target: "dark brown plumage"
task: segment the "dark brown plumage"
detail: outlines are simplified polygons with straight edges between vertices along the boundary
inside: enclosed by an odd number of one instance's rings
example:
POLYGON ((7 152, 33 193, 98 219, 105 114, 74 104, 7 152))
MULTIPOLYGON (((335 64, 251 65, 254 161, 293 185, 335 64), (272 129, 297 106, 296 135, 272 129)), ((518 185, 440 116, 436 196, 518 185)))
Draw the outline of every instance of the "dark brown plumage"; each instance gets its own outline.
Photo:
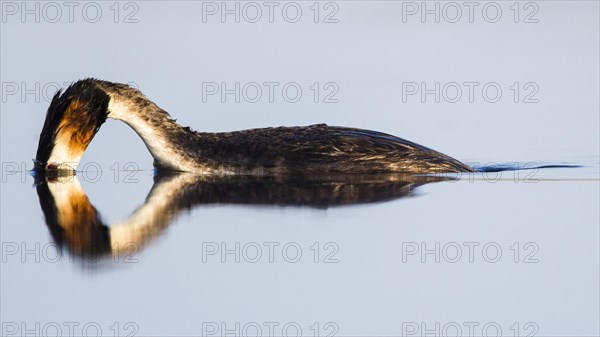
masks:
POLYGON ((210 165, 235 167, 241 170, 250 172, 267 171, 274 173, 317 174, 326 172, 341 173, 383 173, 387 172, 424 173, 457 172, 470 171, 469 167, 445 155, 425 147, 388 134, 360 129, 328 126, 324 123, 305 127, 288 127, 266 128, 223 133, 199 133, 194 137, 173 137, 173 140, 183 144, 182 149, 196 147, 197 151, 188 154, 210 165))

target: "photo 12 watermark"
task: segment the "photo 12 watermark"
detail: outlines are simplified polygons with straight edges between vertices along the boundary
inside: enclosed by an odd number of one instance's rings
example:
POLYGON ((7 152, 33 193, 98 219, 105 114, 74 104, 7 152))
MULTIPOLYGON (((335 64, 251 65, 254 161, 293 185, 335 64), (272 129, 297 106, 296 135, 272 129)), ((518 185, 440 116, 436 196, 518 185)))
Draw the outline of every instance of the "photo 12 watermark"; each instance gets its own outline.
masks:
MULTIPOLYGON (((64 90, 75 82, 65 82, 61 83, 55 82, 28 82, 6 81, 1 83, 1 99, 2 103, 18 102, 23 103, 38 103, 43 102, 50 103, 56 93, 60 90, 64 90)), ((134 82, 127 82, 126 84, 134 88, 139 90, 139 86, 134 82)))
POLYGON ((506 102, 519 103, 539 103, 538 95, 540 88, 538 83, 530 81, 522 83, 520 82, 502 83, 494 81, 481 82, 477 81, 449 82, 420 82, 408 81, 402 83, 401 95, 403 103, 415 102, 426 103, 477 103, 481 102, 490 103, 506 102))
POLYGON ((126 1, 14 1, 1 1, 1 19, 3 24, 8 23, 49 23, 53 24, 60 23, 82 23, 93 24, 101 22, 106 22, 122 24, 134 24, 140 22, 140 2, 126 1))
POLYGON ((134 322, 114 322, 107 324, 102 324, 94 321, 82 322, 73 321, 63 322, 51 321, 47 322, 33 321, 23 321, 19 322, 11 321, 2 321, 1 335, 6 337, 11 336, 40 336, 44 337, 57 336, 63 337, 82 336, 86 337, 99 336, 132 337, 139 333, 139 325, 134 322))
MULTIPOLYGON (((76 259, 74 254, 65 254, 62 246, 54 242, 22 242, 2 241, 0 251, 2 264, 21 263, 35 263, 37 264, 44 263, 54 264, 63 261, 70 263, 80 262, 76 259)), ((107 262, 131 264, 139 263, 138 255, 140 248, 138 242, 111 242, 106 254, 99 252, 96 253, 90 252, 81 255, 81 259, 87 263, 107 262)), ((76 242, 70 242, 71 247, 81 247, 83 245, 76 242)))
POLYGON ((303 261, 307 261, 316 264, 336 264, 340 262, 338 254, 340 250, 339 244, 335 242, 324 242, 326 243, 315 242, 308 244, 303 244, 296 242, 274 242, 202 242, 201 247, 202 263, 244 263, 253 264, 260 263, 265 264, 284 263, 295 264, 303 261))
MULTIPOLYGON (((76 178, 88 183, 111 182, 116 184, 121 183, 130 184, 139 183, 142 172, 146 171, 151 172, 152 168, 145 168, 137 162, 129 161, 124 163, 116 162, 108 164, 103 164, 92 161, 83 163, 61 163, 58 167, 62 170, 72 171, 73 174, 65 174, 55 177, 51 174, 46 176, 49 182, 55 182, 70 183, 74 182, 76 178)), ((2 183, 16 182, 27 183, 28 178, 30 179, 37 174, 33 170, 34 162, 12 162, 8 161, 1 163, 1 179, 2 183)))
POLYGON ((318 82, 302 83, 294 81, 283 82, 277 81, 251 81, 247 82, 201 82, 202 102, 205 103, 217 102, 224 103, 279 103, 283 102, 288 103, 308 102, 317 103, 339 103, 338 94, 340 90, 339 84, 331 81, 322 83, 318 82))
POLYGON ((493 321, 484 322, 470 321, 456 322, 458 321, 444 322, 427 322, 423 321, 419 322, 411 321, 413 322, 401 322, 402 331, 401 336, 425 337, 428 336, 453 337, 487 337, 510 336, 518 337, 520 336, 529 337, 536 336, 540 329, 539 325, 535 322, 512 322, 504 324, 493 321))
POLYGON ((402 1, 402 23, 447 23, 451 24, 462 23, 484 23, 495 24, 501 22, 507 22, 529 24, 539 23, 540 6, 537 2, 525 1, 464 1, 460 2, 450 1, 422 1, 418 2, 408 1, 402 1))
POLYGON ((292 321, 284 322, 271 321, 269 322, 223 322, 225 321, 217 322, 201 322, 202 329, 201 336, 217 336, 222 337, 229 336, 256 337, 297 336, 333 337, 337 335, 339 331, 339 325, 335 322, 314 322, 307 324, 292 321))
POLYGON ((521 263, 526 264, 536 264, 540 262, 539 257, 540 247, 538 243, 534 242, 514 242, 510 244, 502 244, 493 241, 487 242, 470 241, 468 242, 415 242, 402 242, 402 263, 450 263, 448 264, 465 263, 471 264, 478 263, 483 263, 494 264, 503 261, 508 261, 517 264, 521 263))
MULTIPOLYGON (((541 181, 536 178, 541 168, 548 167, 560 167, 563 165, 545 165, 534 162, 506 162, 500 163, 494 162, 490 162, 483 164, 479 162, 465 162, 465 164, 472 168, 474 172, 465 172, 443 173, 436 174, 437 176, 451 178, 448 182, 453 183, 460 181, 467 181, 470 183, 480 182, 495 183, 510 181, 516 183, 538 183, 541 181)), ((563 166, 570 167, 568 164, 563 166)))
POLYGON ((338 2, 326 1, 300 1, 296 2, 292 1, 265 1, 261 2, 249 1, 221 1, 217 2, 209 1, 202 1, 201 15, 203 23, 244 23, 248 24, 265 23, 280 23, 295 24, 301 22, 311 22, 317 24, 334 24, 340 22, 340 6, 338 2))

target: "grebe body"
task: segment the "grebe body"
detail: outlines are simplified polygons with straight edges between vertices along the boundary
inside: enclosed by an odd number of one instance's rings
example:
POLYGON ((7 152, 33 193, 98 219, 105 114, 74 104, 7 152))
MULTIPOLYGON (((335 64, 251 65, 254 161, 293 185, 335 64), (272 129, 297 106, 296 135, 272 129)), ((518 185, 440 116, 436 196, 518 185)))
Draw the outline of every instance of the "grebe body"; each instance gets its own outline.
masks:
POLYGON ((40 137, 36 159, 36 167, 42 169, 55 169, 63 163, 76 165, 96 133, 107 118, 121 120, 133 128, 142 139, 154 159, 154 166, 160 170, 184 171, 205 174, 233 174, 256 175, 354 173, 398 173, 417 174, 463 172, 474 171, 470 167, 446 155, 415 143, 385 133, 353 128, 329 126, 322 124, 300 127, 276 127, 217 133, 197 132, 176 123, 168 113, 146 98, 140 91, 127 85, 92 79, 86 79, 74 83, 66 89, 64 93, 58 92, 51 102, 40 137))

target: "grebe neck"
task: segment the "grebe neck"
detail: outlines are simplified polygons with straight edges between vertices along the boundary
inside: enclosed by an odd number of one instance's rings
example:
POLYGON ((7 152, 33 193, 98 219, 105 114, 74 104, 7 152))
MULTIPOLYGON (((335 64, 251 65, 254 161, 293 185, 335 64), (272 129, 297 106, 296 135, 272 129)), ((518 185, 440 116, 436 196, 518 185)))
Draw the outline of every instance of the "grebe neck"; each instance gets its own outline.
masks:
POLYGON ((189 171, 198 164, 190 160, 190 148, 185 146, 199 137, 199 133, 180 125, 173 120, 167 112, 148 99, 136 89, 123 85, 116 85, 111 83, 106 86, 103 82, 102 87, 110 97, 107 117, 125 122, 139 135, 154 158, 154 166, 158 168, 183 171, 189 171))

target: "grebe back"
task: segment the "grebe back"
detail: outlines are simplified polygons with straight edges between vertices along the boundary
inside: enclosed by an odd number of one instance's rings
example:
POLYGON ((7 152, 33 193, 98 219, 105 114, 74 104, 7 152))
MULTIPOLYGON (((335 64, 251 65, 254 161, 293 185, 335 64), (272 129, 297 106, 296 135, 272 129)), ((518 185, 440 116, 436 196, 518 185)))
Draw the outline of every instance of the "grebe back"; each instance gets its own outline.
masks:
POLYGON ((36 159, 36 169, 51 170, 60 168, 63 163, 76 166, 87 147, 102 124, 109 118, 120 120, 131 126, 142 139, 154 159, 154 165, 157 169, 183 171, 205 174, 236 174, 259 175, 345 173, 398 173, 417 174, 463 172, 473 172, 472 168, 444 154, 401 138, 380 132, 321 124, 302 127, 276 127, 217 133, 197 132, 176 123, 168 113, 149 100, 138 90, 127 85, 88 78, 74 83, 63 92, 56 93, 49 107, 40 137, 36 159))

